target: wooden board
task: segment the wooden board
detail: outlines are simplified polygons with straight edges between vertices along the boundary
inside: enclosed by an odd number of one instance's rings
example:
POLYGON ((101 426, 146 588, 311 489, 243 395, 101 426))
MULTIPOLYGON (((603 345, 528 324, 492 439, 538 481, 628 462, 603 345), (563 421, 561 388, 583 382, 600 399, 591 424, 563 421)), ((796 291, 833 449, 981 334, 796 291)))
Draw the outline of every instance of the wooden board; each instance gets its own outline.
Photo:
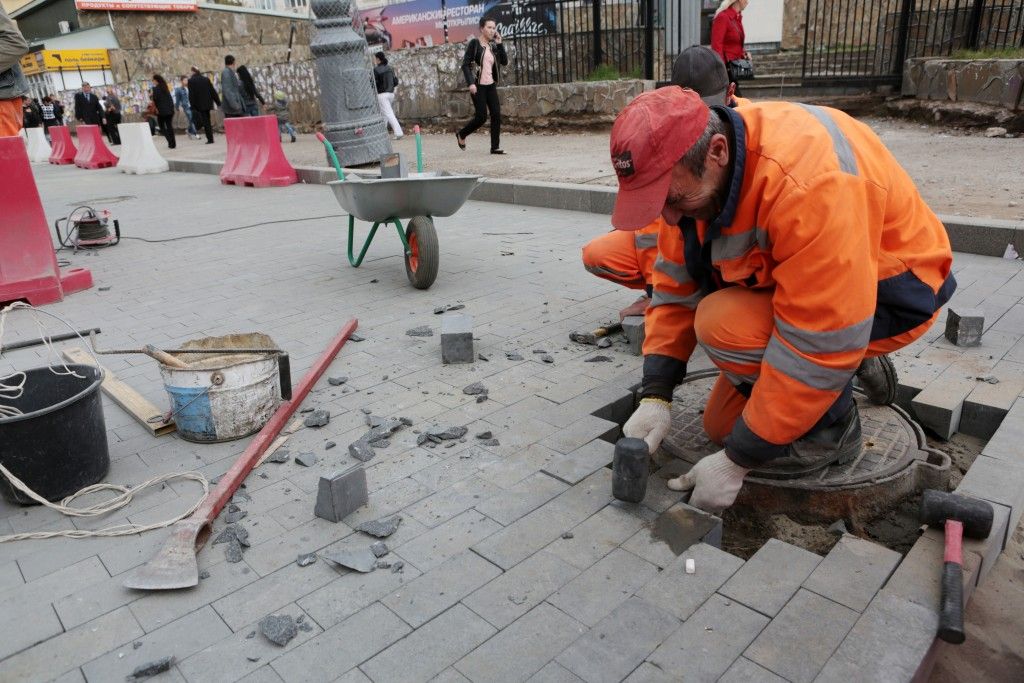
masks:
MULTIPOLYGON (((172 421, 168 422, 163 421, 164 413, 127 384, 117 378, 114 372, 100 365, 104 372, 104 378, 101 387, 105 394, 119 406, 127 412, 155 436, 160 436, 175 431, 176 427, 172 421)), ((63 350, 63 355, 69 362, 87 365, 95 365, 94 357, 79 346, 63 350)))

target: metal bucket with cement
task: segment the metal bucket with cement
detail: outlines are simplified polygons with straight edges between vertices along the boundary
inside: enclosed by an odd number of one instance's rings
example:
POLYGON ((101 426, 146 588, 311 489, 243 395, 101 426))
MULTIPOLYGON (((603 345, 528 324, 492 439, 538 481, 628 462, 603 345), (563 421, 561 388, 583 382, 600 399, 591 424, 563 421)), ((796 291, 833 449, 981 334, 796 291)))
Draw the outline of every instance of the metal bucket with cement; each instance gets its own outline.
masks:
MULTIPOLYGON (((160 369, 179 435, 188 441, 209 443, 234 440, 257 432, 265 425, 279 405, 281 393, 277 354, 199 354, 180 353, 174 355, 190 365, 186 370, 161 365, 160 369)), ((277 348, 270 336, 259 333, 246 333, 204 338, 187 342, 182 349, 277 348)))

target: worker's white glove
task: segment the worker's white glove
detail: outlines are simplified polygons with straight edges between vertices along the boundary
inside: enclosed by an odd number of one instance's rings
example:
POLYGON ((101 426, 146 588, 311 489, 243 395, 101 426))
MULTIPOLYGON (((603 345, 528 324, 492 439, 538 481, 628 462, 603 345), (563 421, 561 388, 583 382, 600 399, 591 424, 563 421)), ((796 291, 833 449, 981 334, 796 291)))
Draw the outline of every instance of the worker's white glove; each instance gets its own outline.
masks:
POLYGON ((700 460, 689 472, 667 482, 668 488, 678 491, 693 490, 688 505, 718 514, 733 504, 740 490, 745 476, 750 470, 736 464, 721 450, 700 460))
POLYGON ((636 410, 623 427, 623 435, 627 437, 644 439, 648 445, 649 451, 653 454, 667 434, 671 424, 670 403, 660 398, 647 397, 641 400, 640 404, 636 410))

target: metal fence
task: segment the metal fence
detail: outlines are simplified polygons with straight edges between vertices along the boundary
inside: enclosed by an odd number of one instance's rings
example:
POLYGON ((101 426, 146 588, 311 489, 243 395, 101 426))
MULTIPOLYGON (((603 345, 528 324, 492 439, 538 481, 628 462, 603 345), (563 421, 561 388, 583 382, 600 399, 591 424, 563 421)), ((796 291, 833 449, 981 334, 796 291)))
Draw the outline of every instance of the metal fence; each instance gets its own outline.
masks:
POLYGON ((960 50, 996 50, 1024 48, 1024 0, 807 0, 802 75, 803 83, 826 84, 858 84, 885 83, 900 84, 904 59, 916 57, 948 56, 960 50))

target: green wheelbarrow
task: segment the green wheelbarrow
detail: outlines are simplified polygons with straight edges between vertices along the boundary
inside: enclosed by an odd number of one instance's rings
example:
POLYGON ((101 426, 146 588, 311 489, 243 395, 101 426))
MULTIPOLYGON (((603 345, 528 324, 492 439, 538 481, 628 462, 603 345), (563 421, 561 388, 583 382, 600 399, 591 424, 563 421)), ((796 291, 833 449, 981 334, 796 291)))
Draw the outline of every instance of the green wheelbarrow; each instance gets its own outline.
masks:
POLYGON ((346 177, 331 145, 320 132, 316 137, 324 144, 340 179, 328 183, 341 207, 348 213, 348 260, 353 267, 359 267, 380 225, 393 225, 403 245, 406 274, 411 284, 418 289, 428 289, 435 281, 439 266, 439 244, 433 218, 452 216, 466 201, 479 182, 479 176, 449 174, 445 172, 422 173, 422 156, 419 135, 417 130, 417 164, 419 172, 403 178, 374 178, 346 177), (373 224, 358 255, 354 254, 355 222, 356 218, 373 224))

